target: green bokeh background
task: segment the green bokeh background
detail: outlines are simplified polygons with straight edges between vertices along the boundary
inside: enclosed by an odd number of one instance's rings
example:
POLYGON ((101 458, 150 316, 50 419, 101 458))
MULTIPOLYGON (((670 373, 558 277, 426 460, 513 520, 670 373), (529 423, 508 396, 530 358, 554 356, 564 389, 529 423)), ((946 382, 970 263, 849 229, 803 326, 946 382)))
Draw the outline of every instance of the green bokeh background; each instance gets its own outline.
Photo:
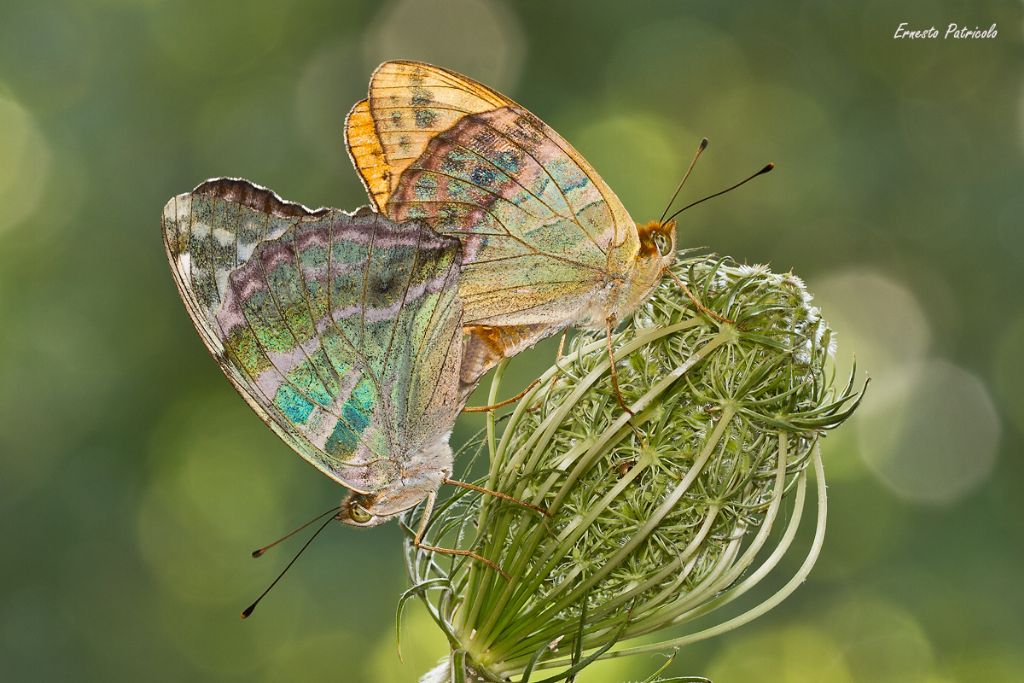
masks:
MULTIPOLYGON (((342 117, 364 92, 371 68, 385 58, 420 58, 464 71, 524 103, 580 148, 640 221, 658 216, 701 135, 712 142, 683 195, 689 200, 721 188, 772 160, 776 173, 683 215, 679 240, 803 275, 839 334, 838 366, 847 368, 853 352, 875 383, 860 415, 825 443, 832 515, 824 553, 810 580, 783 606, 752 625, 681 652, 670 671, 709 675, 718 683, 785 682, 998 683, 1024 680, 1022 434, 1024 430, 1024 306, 1020 299, 1024 258, 1024 78, 1020 2, 679 2, 328 1, 5 0, 0 8, 0 248, 0 678, 13 681, 413 681, 443 653, 443 643, 418 605, 408 611, 401 664, 394 651, 393 612, 404 582, 397 525, 366 532, 332 527, 248 623, 236 616, 285 563, 289 550, 251 561, 247 552, 336 501, 342 491, 288 451, 237 398, 197 339, 171 282, 159 237, 159 210, 168 198, 213 175, 244 176, 305 204, 354 208, 366 200, 341 144, 342 117), (996 40, 894 41, 891 35, 904 20, 914 27, 999 24, 996 40)), ((647 677, 660 660, 642 657, 593 668, 580 683, 614 683, 647 677)), ((552 360, 550 342, 518 362, 524 380, 552 360)), ((466 418, 455 431, 463 441, 478 422, 466 418)))

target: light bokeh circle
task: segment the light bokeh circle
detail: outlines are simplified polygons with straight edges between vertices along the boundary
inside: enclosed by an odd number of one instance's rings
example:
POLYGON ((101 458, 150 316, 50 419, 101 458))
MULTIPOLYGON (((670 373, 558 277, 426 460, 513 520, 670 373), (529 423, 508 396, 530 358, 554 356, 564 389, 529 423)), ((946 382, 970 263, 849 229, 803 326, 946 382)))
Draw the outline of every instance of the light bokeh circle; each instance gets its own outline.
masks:
POLYGON ((572 142, 612 188, 638 223, 657 218, 686 168, 691 152, 686 146, 692 141, 695 149, 698 138, 692 133, 681 131, 656 115, 637 112, 613 112, 594 119, 577 134, 572 134, 572 142))
POLYGON ((39 204, 49 176, 51 155, 48 144, 32 114, 6 90, 4 85, 0 83, 0 171, 0 203, 3 207, 0 217, 0 234, 21 222, 35 210, 39 204))
POLYGON ((518 18, 503 4, 489 0, 398 0, 384 7, 366 34, 363 47, 365 64, 369 70, 386 60, 397 59, 421 60, 461 72, 502 92, 509 93, 518 81, 524 55, 524 37, 518 18))
POLYGON ((988 478, 996 462, 1001 427, 995 406, 984 383, 973 374, 943 359, 933 359, 899 370, 890 380, 889 392, 872 411, 862 416, 856 423, 862 457, 878 479, 902 499, 917 503, 942 504, 953 503, 975 490, 988 478))
POLYGON ((784 681, 788 683, 853 683, 853 678, 845 661, 840 644, 819 630, 808 627, 789 627, 732 634, 704 674, 713 681, 784 681))
POLYGON ((809 284, 824 318, 833 330, 837 348, 835 356, 836 371, 840 380, 844 380, 856 365, 860 374, 871 378, 870 397, 861 407, 854 418, 879 409, 883 397, 897 388, 896 377, 900 370, 923 361, 930 350, 932 335, 931 324, 920 301, 904 283, 882 272, 866 268, 854 268, 829 275, 821 280, 813 279, 809 284))

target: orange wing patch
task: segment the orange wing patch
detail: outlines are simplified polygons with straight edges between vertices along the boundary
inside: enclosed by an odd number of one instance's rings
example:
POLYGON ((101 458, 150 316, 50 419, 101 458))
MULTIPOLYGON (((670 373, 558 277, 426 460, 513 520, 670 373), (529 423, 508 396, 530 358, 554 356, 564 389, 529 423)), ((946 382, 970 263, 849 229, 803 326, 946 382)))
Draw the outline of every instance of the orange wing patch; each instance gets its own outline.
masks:
POLYGON ((465 327, 464 352, 460 373, 461 390, 464 398, 475 388, 481 376, 504 358, 512 357, 550 334, 551 330, 546 325, 532 325, 496 327, 480 325, 465 327))
POLYGON ((346 118, 345 127, 346 146, 349 152, 350 158, 357 169, 365 187, 376 208, 380 211, 385 205, 392 189, 391 183, 392 173, 383 151, 370 110, 368 100, 364 99, 356 103, 346 118))

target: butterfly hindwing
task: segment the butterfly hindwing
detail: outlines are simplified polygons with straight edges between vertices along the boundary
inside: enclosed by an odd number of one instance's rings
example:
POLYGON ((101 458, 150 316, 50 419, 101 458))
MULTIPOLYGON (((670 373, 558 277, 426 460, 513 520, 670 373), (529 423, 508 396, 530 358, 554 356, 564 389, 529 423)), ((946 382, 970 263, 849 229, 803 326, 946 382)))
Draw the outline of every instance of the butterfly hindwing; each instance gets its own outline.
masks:
POLYGON ((458 370, 461 357, 461 308, 457 293, 461 249, 457 240, 439 236, 421 222, 398 224, 366 209, 352 215, 335 209, 309 210, 243 180, 217 179, 171 200, 164 209, 163 230, 168 256, 180 293, 201 337, 238 390, 262 418, 297 452, 338 482, 361 492, 377 491, 392 482, 403 461, 450 429, 458 408, 458 370))

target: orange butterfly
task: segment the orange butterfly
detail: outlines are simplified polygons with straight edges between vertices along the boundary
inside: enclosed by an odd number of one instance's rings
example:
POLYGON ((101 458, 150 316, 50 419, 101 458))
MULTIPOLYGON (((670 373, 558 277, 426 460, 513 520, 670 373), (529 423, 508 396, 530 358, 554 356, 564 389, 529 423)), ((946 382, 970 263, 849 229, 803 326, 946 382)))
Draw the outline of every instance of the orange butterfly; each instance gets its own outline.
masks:
POLYGON ((380 65, 371 77, 368 98, 357 103, 347 117, 345 133, 348 150, 376 209, 397 222, 422 219, 440 233, 459 237, 464 249, 459 289, 467 336, 460 378, 464 389, 471 388, 487 369, 557 331, 573 326, 610 331, 648 297, 674 260, 675 224, 671 217, 637 226, 612 190, 570 144, 524 107, 468 77, 421 62, 393 61, 380 65))

